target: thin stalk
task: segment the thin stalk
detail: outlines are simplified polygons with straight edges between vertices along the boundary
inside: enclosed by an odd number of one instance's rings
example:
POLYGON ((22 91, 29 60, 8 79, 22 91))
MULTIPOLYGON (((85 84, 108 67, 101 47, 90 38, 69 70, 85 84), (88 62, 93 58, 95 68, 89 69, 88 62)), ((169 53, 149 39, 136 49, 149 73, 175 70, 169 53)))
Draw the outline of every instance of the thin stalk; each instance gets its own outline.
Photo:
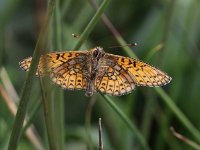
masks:
POLYGON ((200 150, 200 145, 194 142, 188 138, 182 135, 176 131, 175 130, 172 126, 170 129, 173 135, 180 140, 184 142, 193 148, 197 150, 200 150))
POLYGON ((53 13, 55 2, 55 0, 50 0, 49 3, 47 11, 47 17, 43 28, 41 32, 37 43, 34 52, 32 62, 30 68, 30 70, 26 79, 24 87, 23 87, 19 105, 18 109, 14 123, 8 146, 8 150, 13 150, 17 149, 17 147, 20 137, 20 133, 22 129, 23 124, 25 117, 26 112, 29 99, 32 85, 33 83, 33 78, 37 68, 41 54, 42 53, 41 49, 44 49, 45 42, 44 41, 46 35, 48 30, 47 30, 53 13))
POLYGON ((60 149, 58 147, 57 139, 55 135, 55 130, 53 129, 55 129, 52 118, 52 113, 53 111, 51 106, 52 106, 51 92, 48 91, 50 90, 46 88, 49 86, 47 82, 45 80, 44 83, 41 77, 40 79, 40 84, 42 96, 42 100, 43 104, 44 115, 46 127, 48 139, 48 142, 50 150, 56 150, 60 149), (45 94, 48 93, 49 95, 45 94))
POLYGON ((87 145, 88 150, 90 150, 94 149, 92 141, 91 132, 91 118, 92 110, 96 101, 96 94, 94 97, 93 95, 89 102, 86 110, 85 117, 85 122, 86 132, 88 136, 87 144, 88 146, 87 145))
POLYGON ((64 149, 65 133, 66 133, 65 131, 64 116, 65 118, 64 113, 64 91, 61 90, 63 89, 60 89, 56 88, 54 94, 54 106, 51 106, 55 108, 53 114, 54 112, 53 118, 54 116, 53 120, 54 120, 53 124, 55 124, 55 126, 57 141, 59 149, 59 150, 63 150, 64 149))
POLYGON ((2 29, 0 29, 0 70, 3 62, 3 58, 4 46, 4 30, 2 29))
POLYGON ((102 95, 106 101, 110 106, 119 116, 127 126, 132 131, 133 135, 137 136, 136 137, 140 143, 143 149, 148 150, 150 150, 150 148, 146 142, 143 136, 140 132, 128 117, 122 112, 120 108, 119 109, 115 103, 114 105, 114 103, 109 96, 105 95, 102 95))
POLYGON ((22 130, 21 135, 23 135, 33 122, 33 120, 34 120, 37 113, 38 112, 39 112, 40 107, 41 109, 41 105, 42 103, 41 98, 38 98, 38 99, 32 108, 31 113, 29 113, 29 117, 27 121, 22 130))
POLYGON ((9 95, 12 100, 17 104, 19 103, 19 99, 20 99, 15 89, 13 84, 12 83, 7 71, 5 67, 1 67, 0 72, 0 78, 2 82, 3 85, 8 92, 9 90, 9 95))
POLYGON ((104 148, 103 142, 102 131, 101 118, 99 118, 99 150, 103 150, 104 148))
POLYGON ((62 49, 62 28, 61 21, 60 6, 60 0, 57 0, 56 2, 55 17, 55 24, 56 28, 55 26, 56 32, 56 44, 55 42, 56 46, 56 50, 58 48, 60 52, 62 49))
POLYGON ((105 10, 109 2, 109 0, 104 0, 95 14, 85 29, 81 35, 78 41, 74 47, 75 50, 79 49, 83 43, 85 40, 86 42, 86 40, 96 24, 99 20, 101 16, 105 10))
POLYGON ((162 49, 164 45, 161 43, 157 45, 152 49, 151 49, 145 58, 146 62, 147 61, 151 58, 159 51, 162 49))
MULTIPOLYGON (((54 95, 54 98, 58 99, 54 101, 55 112, 54 119, 55 117, 54 122, 56 122, 56 134, 58 139, 57 140, 59 148, 59 150, 63 150, 64 148, 64 132, 65 134, 64 125, 64 93, 62 89, 55 88, 56 92, 54 95)), ((55 33, 56 40, 55 46, 57 50, 58 48, 60 52, 62 49, 62 28, 61 21, 60 4, 60 0, 58 0, 56 1, 55 18, 55 28, 56 32, 55 33)))

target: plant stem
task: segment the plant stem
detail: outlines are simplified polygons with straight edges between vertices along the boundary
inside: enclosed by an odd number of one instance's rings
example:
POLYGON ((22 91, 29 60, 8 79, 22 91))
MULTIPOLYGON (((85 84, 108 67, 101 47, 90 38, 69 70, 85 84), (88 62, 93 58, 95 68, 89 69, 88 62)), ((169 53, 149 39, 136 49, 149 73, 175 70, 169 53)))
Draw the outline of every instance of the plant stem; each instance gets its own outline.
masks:
POLYGON ((46 128, 48 138, 48 142, 50 150, 56 150, 60 149, 57 147, 59 146, 57 140, 57 139, 55 132, 57 132, 53 129, 55 129, 53 122, 53 117, 52 113, 53 111, 51 105, 52 107, 52 101, 51 96, 52 98, 52 93, 50 91, 47 87, 49 86, 48 82, 46 81, 43 82, 42 78, 40 78, 40 84, 42 96, 43 106, 44 115, 46 128), (46 94, 47 92, 48 94, 48 95, 46 94))
MULTIPOLYGON (((54 98, 58 99, 54 101, 54 106, 51 106, 55 108, 54 119, 53 123, 57 123, 55 124, 56 130, 57 141, 59 149, 59 150, 63 150, 64 148, 64 138, 65 134, 64 125, 64 92, 63 90, 59 88, 55 88, 55 91, 54 98)), ((60 52, 63 48, 62 43, 62 28, 61 21, 60 4, 60 0, 58 0, 56 1, 55 18, 55 34, 56 40, 55 38, 56 43, 55 44, 55 48, 59 50, 60 52)))
POLYGON ((88 145, 87 148, 88 150, 92 150, 94 149, 92 141, 91 132, 91 122, 92 110, 96 101, 96 95, 95 95, 93 96, 92 96, 88 104, 85 115, 85 122, 86 132, 88 136, 86 137, 88 137, 87 144, 88 145))

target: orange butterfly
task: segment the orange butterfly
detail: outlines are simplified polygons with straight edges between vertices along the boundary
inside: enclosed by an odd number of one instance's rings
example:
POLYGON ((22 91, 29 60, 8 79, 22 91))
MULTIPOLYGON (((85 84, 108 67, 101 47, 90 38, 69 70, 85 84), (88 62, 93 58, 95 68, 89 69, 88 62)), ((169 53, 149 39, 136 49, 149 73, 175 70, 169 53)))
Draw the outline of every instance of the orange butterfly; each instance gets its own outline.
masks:
MULTIPOLYGON (((36 74, 42 76, 49 75, 53 82, 57 84, 61 87, 65 89, 82 89, 86 90, 86 96, 92 96, 94 92, 99 91, 111 95, 118 96, 130 93, 136 86, 146 86, 150 87, 161 86, 166 84, 170 82, 172 78, 165 73, 154 67, 139 60, 107 53, 101 47, 97 47, 87 51, 77 51, 55 52, 49 53, 45 55, 41 56, 36 74)), ((21 68, 26 71, 28 71, 31 63, 32 57, 23 60, 19 63, 21 68)))

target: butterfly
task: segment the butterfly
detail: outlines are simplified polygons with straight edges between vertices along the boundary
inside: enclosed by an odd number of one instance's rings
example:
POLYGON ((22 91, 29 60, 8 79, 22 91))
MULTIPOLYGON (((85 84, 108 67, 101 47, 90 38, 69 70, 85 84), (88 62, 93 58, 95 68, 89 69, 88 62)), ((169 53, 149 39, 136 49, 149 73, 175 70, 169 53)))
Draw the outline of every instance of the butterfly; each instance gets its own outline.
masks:
MULTIPOLYGON (((111 95, 115 96, 119 96, 130 93, 137 86, 142 86, 153 87, 166 85, 170 82, 172 78, 164 72, 155 67, 152 66, 137 59, 115 55, 107 53, 100 47, 96 47, 88 51, 76 51, 54 52, 45 54, 41 56, 36 73, 37 76, 44 76, 48 75, 52 80, 56 84, 65 89, 74 90, 86 90, 85 96, 92 96, 94 92, 100 92, 111 95)), ((31 65, 32 57, 27 58, 18 63, 23 70, 28 71, 31 65)))

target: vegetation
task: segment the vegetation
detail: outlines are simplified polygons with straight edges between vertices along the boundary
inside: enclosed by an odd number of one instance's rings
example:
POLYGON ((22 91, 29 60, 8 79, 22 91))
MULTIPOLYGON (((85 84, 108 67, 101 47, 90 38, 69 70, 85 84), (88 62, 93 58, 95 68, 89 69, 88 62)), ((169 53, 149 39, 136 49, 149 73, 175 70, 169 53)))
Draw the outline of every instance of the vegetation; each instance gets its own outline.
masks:
POLYGON ((184 1, 172 0, 160 1, 134 0, 126 1, 96 0, 81 1, 65 0, 33 1, 0 1, 0 127, 0 149, 40 150, 47 149, 59 150, 70 149, 91 150, 99 148, 98 123, 101 117, 103 147, 107 150, 136 150, 144 149, 163 150, 174 149, 179 150, 200 149, 200 124, 198 111, 200 104, 199 98, 200 94, 200 58, 199 43, 200 31, 199 24, 200 4, 199 0, 184 1), (168 73, 173 79, 170 84, 160 88, 137 87, 131 94, 118 97, 109 96, 97 93, 91 97, 85 97, 84 91, 70 91, 61 89, 55 85, 46 77, 42 78, 33 77, 41 54, 50 51, 87 50, 97 46, 103 47, 106 52, 140 59, 155 66, 168 73), (26 73, 19 68, 18 62, 29 56, 34 56, 30 71, 26 73), (136 42, 137 46, 132 47, 124 45, 136 42), (121 46, 123 47, 108 48, 112 46, 121 46), (79 36, 73 38, 72 33, 79 36))

